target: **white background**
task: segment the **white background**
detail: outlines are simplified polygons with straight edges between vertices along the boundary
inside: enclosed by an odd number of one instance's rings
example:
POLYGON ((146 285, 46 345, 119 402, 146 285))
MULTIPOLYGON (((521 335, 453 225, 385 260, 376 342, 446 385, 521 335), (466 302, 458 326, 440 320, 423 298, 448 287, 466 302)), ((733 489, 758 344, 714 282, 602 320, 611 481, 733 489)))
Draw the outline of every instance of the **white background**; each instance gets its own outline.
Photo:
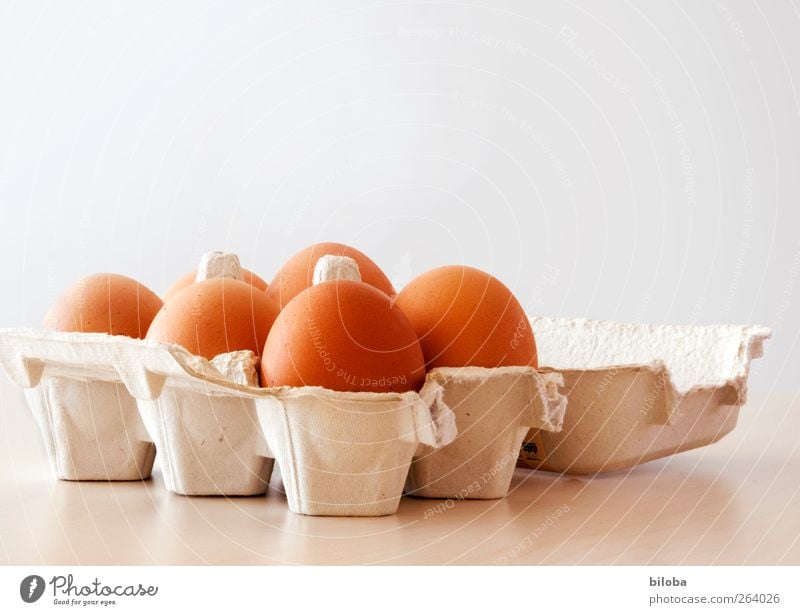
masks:
POLYGON ((289 253, 322 238, 350 243, 369 253, 398 284, 438 264, 463 262, 491 271, 511 286, 533 314, 679 323, 757 323, 773 327, 775 336, 751 377, 752 388, 796 390, 800 317, 800 10, 796 2, 710 2, 169 2, 0 2, 0 247, 3 265, 0 326, 37 325, 56 293, 78 278, 102 269, 125 273, 161 292, 209 249, 237 251, 245 264, 268 280, 289 253))

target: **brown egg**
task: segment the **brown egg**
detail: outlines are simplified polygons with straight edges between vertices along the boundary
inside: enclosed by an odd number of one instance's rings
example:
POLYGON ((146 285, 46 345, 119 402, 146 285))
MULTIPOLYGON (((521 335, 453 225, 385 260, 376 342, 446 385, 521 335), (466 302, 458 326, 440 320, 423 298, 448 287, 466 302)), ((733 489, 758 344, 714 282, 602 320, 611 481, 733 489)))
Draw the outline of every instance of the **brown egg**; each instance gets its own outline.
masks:
POLYGON ((157 314, 147 334, 147 339, 179 344, 192 353, 210 359, 220 354, 241 350, 250 350, 259 355, 271 327, 278 313, 278 306, 262 292, 247 283, 229 278, 214 278, 191 284, 172 297, 157 314))
POLYGON ((295 254, 283 265, 270 284, 266 294, 280 304, 281 308, 285 307, 295 296, 312 285, 314 268, 319 258, 325 255, 346 256, 354 259, 358 265, 362 281, 391 296, 396 294, 392 284, 383 272, 374 262, 361 252, 344 244, 328 242, 311 245, 295 254))
POLYGON ((445 266, 428 271, 411 281, 397 296, 396 303, 409 319, 417 334, 425 356, 427 369, 443 366, 448 367, 480 366, 485 367, 512 366, 538 366, 537 351, 532 328, 522 307, 509 289, 493 276, 474 268, 463 266, 445 266))
POLYGON ((399 392, 419 389, 423 383, 425 374, 423 355, 416 336, 408 320, 386 294, 364 283, 351 280, 333 280, 315 284, 299 294, 281 311, 267 339, 261 364, 261 385, 320 386, 339 391, 399 392))
POLYGON ((97 332, 139 338, 144 337, 153 319, 163 304, 162 300, 153 292, 135 280, 121 275, 110 273, 100 273, 84 278, 66 290, 51 307, 44 318, 43 327, 60 331, 75 332, 97 332))
MULTIPOLYGON (((171 285, 164 295, 164 301, 168 301, 179 292, 191 284, 195 282, 197 271, 191 271, 182 276, 171 285)), ((242 268, 242 274, 243 280, 261 291, 266 292, 267 288, 267 283, 252 271, 242 268)))

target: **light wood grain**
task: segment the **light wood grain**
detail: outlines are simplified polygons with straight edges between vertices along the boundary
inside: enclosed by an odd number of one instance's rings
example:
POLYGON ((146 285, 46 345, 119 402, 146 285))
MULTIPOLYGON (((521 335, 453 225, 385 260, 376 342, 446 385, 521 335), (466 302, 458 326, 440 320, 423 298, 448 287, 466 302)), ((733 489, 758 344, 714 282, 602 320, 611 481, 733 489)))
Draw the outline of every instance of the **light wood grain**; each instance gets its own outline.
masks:
POLYGON ((288 511, 279 480, 274 480, 266 498, 189 498, 165 492, 159 470, 150 481, 125 483, 61 482, 51 478, 40 437, 21 393, 4 376, 0 380, 0 562, 19 564, 228 564, 311 563, 436 564, 800 564, 800 400, 797 395, 752 396, 735 431, 715 445, 639 466, 635 469, 594 477, 564 477, 544 472, 516 471, 510 495, 504 500, 451 502, 404 498, 397 515, 379 518, 323 518, 298 516, 288 511))

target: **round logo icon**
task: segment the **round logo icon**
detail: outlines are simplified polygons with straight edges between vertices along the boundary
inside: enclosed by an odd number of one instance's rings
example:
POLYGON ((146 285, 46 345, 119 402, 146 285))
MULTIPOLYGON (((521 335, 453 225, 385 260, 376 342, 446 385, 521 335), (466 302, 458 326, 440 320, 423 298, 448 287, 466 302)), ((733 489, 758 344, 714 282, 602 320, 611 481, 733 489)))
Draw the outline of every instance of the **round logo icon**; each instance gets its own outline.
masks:
POLYGON ((22 600, 27 603, 33 603, 40 599, 44 592, 45 588, 45 581, 41 576, 35 575, 30 575, 25 577, 20 584, 20 595, 22 600))

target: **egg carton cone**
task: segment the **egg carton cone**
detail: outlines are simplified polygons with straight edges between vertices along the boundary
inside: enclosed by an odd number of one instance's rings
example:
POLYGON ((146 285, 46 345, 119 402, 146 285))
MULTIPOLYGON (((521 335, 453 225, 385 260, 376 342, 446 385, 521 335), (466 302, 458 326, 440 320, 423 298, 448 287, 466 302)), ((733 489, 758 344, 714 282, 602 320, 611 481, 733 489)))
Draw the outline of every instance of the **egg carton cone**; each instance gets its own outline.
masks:
POLYGON ((568 399, 569 409, 560 432, 533 430, 527 435, 518 461, 521 466, 570 474, 591 474, 629 468, 641 463, 713 443, 735 428, 741 407, 746 403, 747 383, 751 361, 763 355, 763 342, 772 335, 769 329, 759 326, 713 325, 709 326, 649 325, 561 318, 530 318, 536 337, 540 364, 548 366, 564 376, 563 392, 568 399))
POLYGON ((448 408, 456 417, 457 435, 451 443, 443 447, 426 451, 413 461, 406 485, 406 493, 419 497, 457 499, 495 499, 504 497, 508 492, 522 442, 529 430, 556 431, 562 429, 567 401, 557 388, 564 383, 559 375, 554 373, 541 374, 531 367, 503 367, 497 368, 467 367, 463 368, 438 368, 429 373, 420 395, 431 408, 448 408))
POLYGON ((168 490, 181 495, 200 496, 252 496, 266 494, 274 463, 261 436, 253 400, 243 397, 201 392, 169 385, 156 400, 139 399, 139 411, 149 433, 156 444, 165 485, 168 490))
POLYGON ((112 364, 107 360, 83 355, 78 347, 73 346, 76 335, 102 343, 107 336, 99 334, 72 334, 19 329, 8 329, 0 331, 0 363, 11 380, 25 389, 26 399, 40 429, 53 473, 57 478, 65 480, 138 480, 150 477, 156 452, 140 418, 136 401, 121 382, 112 364))
POLYGON ((178 347, 150 341, 93 333, 67 333, 30 329, 0 329, 0 363, 12 381, 26 389, 26 398, 40 426, 56 477, 78 480, 123 480, 149 477, 157 449, 167 489, 187 495, 252 495, 266 492, 273 462, 267 453, 251 398, 242 397, 215 365, 178 347))
POLYGON ((176 346, 166 346, 170 360, 160 363, 148 361, 149 373, 169 376, 156 399, 140 398, 138 404, 141 417, 158 450, 163 477, 168 490, 183 495, 251 496, 265 494, 275 463, 261 433, 253 398, 219 384, 233 378, 241 384, 252 386, 257 383, 255 368, 256 360, 252 352, 229 353, 215 358, 211 363, 176 346), (227 359, 227 369, 217 369, 218 359, 227 359))
POLYGON ((275 394, 256 400, 263 431, 278 460, 289 505, 294 512, 309 515, 348 516, 379 516, 392 514, 397 510, 413 457, 423 451, 447 445, 455 436, 455 419, 448 408, 431 409, 416 392, 402 393, 343 393, 315 387, 274 389, 275 394))

